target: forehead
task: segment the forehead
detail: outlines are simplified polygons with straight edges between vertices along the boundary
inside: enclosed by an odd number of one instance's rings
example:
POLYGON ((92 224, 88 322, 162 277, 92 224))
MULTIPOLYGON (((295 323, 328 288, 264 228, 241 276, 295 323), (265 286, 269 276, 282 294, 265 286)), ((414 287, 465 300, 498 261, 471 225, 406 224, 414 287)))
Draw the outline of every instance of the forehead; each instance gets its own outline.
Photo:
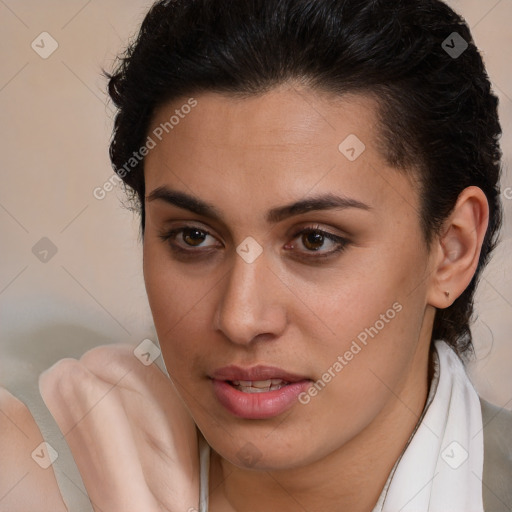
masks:
POLYGON ((334 144, 336 149, 339 142, 353 131, 357 130, 359 137, 371 145, 377 144, 377 101, 369 95, 353 94, 338 96, 292 85, 283 85, 262 94, 241 97, 235 95, 210 92, 202 93, 194 98, 195 107, 189 108, 190 98, 184 97, 170 101, 159 108, 153 117, 150 132, 156 130, 162 133, 157 138, 181 140, 194 135, 201 136, 203 144, 216 146, 241 147, 246 150, 265 148, 269 150, 290 149, 295 151, 312 147, 326 148, 334 144), (173 137, 165 137, 172 133, 173 137))
POLYGON ((384 208, 410 195, 409 201, 414 201, 413 186, 403 173, 390 167, 384 159, 378 124, 378 103, 374 98, 361 94, 348 94, 341 97, 297 87, 285 85, 260 95, 243 98, 210 92, 197 95, 191 100, 187 96, 164 104, 155 112, 148 134, 155 142, 155 146, 146 157, 145 168, 146 191, 169 184, 188 192, 192 191, 215 204, 229 203, 229 198, 238 199, 237 204, 255 204, 257 194, 262 207, 301 198, 311 192, 336 191, 358 199, 379 204, 384 208))

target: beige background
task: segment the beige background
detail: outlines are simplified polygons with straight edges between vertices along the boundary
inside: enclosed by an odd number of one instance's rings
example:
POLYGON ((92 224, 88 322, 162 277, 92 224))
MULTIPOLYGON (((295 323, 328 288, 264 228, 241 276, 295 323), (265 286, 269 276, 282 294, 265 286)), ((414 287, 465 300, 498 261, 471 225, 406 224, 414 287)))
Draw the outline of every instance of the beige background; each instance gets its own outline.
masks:
MULTIPOLYGON (((0 282, 0 384, 25 401, 36 400, 38 374, 63 356, 77 357, 95 345, 121 341, 136 344, 148 337, 156 340, 143 284, 137 218, 121 206, 122 190, 118 187, 102 201, 93 198, 93 189, 103 184, 112 174, 107 151, 112 121, 112 108, 106 105, 105 82, 100 73, 102 67, 110 68, 113 58, 137 27, 151 2, 128 0, 0 0, 0 109, 2 122, 0 208, 1 249, 0 282), (30 45, 44 30, 58 42, 58 48, 48 59, 42 59, 30 45), (50 238, 58 252, 44 264, 36 258, 31 249, 43 237, 50 238)), ((503 240, 483 278, 478 296, 478 319, 474 327, 478 361, 469 367, 481 396, 512 410, 512 277, 510 256, 512 248, 512 192, 511 188, 504 194, 505 218, 503 240)), ((512 46, 512 0, 458 0, 449 3, 465 16, 472 28, 476 42, 483 52, 494 87, 500 98, 505 160, 503 189, 512 186, 512 178, 506 166, 512 156, 512 70, 510 66, 510 53, 512 46)))

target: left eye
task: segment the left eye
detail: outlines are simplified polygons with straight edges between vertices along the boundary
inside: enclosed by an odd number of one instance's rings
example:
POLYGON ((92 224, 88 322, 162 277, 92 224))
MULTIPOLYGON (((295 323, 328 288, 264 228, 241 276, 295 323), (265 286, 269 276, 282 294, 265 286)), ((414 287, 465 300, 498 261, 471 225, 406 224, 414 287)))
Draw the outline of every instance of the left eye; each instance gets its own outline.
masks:
MULTIPOLYGON (((331 248, 332 249, 322 251, 320 255, 324 256, 341 251, 347 246, 348 241, 342 237, 330 233, 317 228, 307 228, 300 231, 294 235, 294 241, 300 237, 300 243, 308 250, 305 252, 318 252, 325 247, 326 241, 331 248)), ((295 244, 291 244, 292 249, 295 244)), ((291 246, 288 244, 287 248, 291 246)))

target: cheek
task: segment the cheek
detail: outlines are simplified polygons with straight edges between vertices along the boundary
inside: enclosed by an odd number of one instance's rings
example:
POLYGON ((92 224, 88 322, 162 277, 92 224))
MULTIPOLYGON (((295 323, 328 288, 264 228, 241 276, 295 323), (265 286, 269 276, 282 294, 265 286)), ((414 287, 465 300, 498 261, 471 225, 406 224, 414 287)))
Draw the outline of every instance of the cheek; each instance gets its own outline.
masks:
MULTIPOLYGON (((366 248, 353 254, 350 258, 345 259, 339 271, 320 281, 310 282, 306 285, 309 290, 305 298, 312 309, 318 312, 316 323, 317 334, 319 327, 324 335, 324 343, 326 350, 330 345, 340 352, 348 349, 352 340, 359 338, 362 342, 377 331, 380 339, 382 334, 391 333, 395 335, 404 330, 408 320, 408 314, 399 311, 416 298, 418 302, 414 309, 416 313, 410 318, 421 318, 425 290, 420 286, 423 273, 417 270, 426 264, 423 255, 412 247, 399 251, 382 245, 374 249, 366 248)), ((296 318, 299 323, 304 321, 296 318)))
POLYGON ((144 243, 144 258, 143 263, 145 285, 155 327, 168 371, 177 374, 181 371, 190 371, 194 355, 201 352, 200 343, 205 340, 205 335, 211 328, 211 300, 209 294, 219 282, 219 278, 211 275, 198 272, 172 261, 165 248, 160 247, 158 242, 152 242, 146 239, 144 243))
POLYGON ((178 317, 176 307, 176 294, 174 290, 178 287, 178 284, 170 279, 171 275, 171 270, 169 264, 161 255, 161 251, 157 250, 156 244, 150 241, 146 238, 144 242, 143 255, 143 269, 145 286, 155 325, 159 336, 161 329, 170 330, 178 317))
POLYGON ((143 256, 144 280, 149 301, 155 322, 162 328, 172 329, 173 325, 199 302, 205 291, 207 284, 204 280, 195 278, 193 272, 187 274, 185 267, 177 265, 171 258, 164 243, 146 238, 144 242, 143 256))
MULTIPOLYGON (((379 376, 391 386, 398 381, 410 365, 418 345, 425 312, 426 285, 424 280, 425 254, 418 246, 411 245, 399 251, 393 250, 368 251, 351 266, 349 272, 325 286, 322 294, 318 290, 317 304, 320 320, 317 325, 324 323, 329 326, 329 334, 315 337, 314 355, 322 381, 332 382, 327 393, 321 392, 331 400, 342 400, 355 409, 361 408, 363 403, 378 403, 388 391, 379 380, 379 376)), ((308 335, 315 336, 312 329, 308 335)))
MULTIPOLYGON (((393 302, 393 297, 383 294, 369 296, 365 305, 360 304, 354 308, 338 310, 337 336, 318 340, 319 345, 309 346, 309 355, 315 366, 317 380, 303 400, 305 414, 300 410, 300 430, 312 431, 318 439, 322 439, 326 449, 334 449, 341 437, 345 443, 369 425, 386 404, 392 403, 412 365, 418 345, 420 331, 418 327, 419 321, 410 319, 422 316, 422 304, 400 301, 393 302)), ((331 313, 334 320, 336 311, 331 313)))

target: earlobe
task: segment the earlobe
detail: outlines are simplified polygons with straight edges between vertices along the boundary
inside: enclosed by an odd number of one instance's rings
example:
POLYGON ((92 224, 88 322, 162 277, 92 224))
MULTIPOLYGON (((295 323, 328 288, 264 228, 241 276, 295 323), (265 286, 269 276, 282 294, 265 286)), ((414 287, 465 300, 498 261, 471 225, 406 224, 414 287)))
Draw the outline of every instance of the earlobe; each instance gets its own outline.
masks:
POLYGON ((483 242, 488 225, 489 207, 485 194, 479 187, 471 186, 462 191, 451 214, 444 223, 443 230, 435 243, 437 250, 432 252, 436 255, 429 292, 428 303, 436 308, 443 309, 449 307, 463 292, 469 284, 476 271, 483 242))

